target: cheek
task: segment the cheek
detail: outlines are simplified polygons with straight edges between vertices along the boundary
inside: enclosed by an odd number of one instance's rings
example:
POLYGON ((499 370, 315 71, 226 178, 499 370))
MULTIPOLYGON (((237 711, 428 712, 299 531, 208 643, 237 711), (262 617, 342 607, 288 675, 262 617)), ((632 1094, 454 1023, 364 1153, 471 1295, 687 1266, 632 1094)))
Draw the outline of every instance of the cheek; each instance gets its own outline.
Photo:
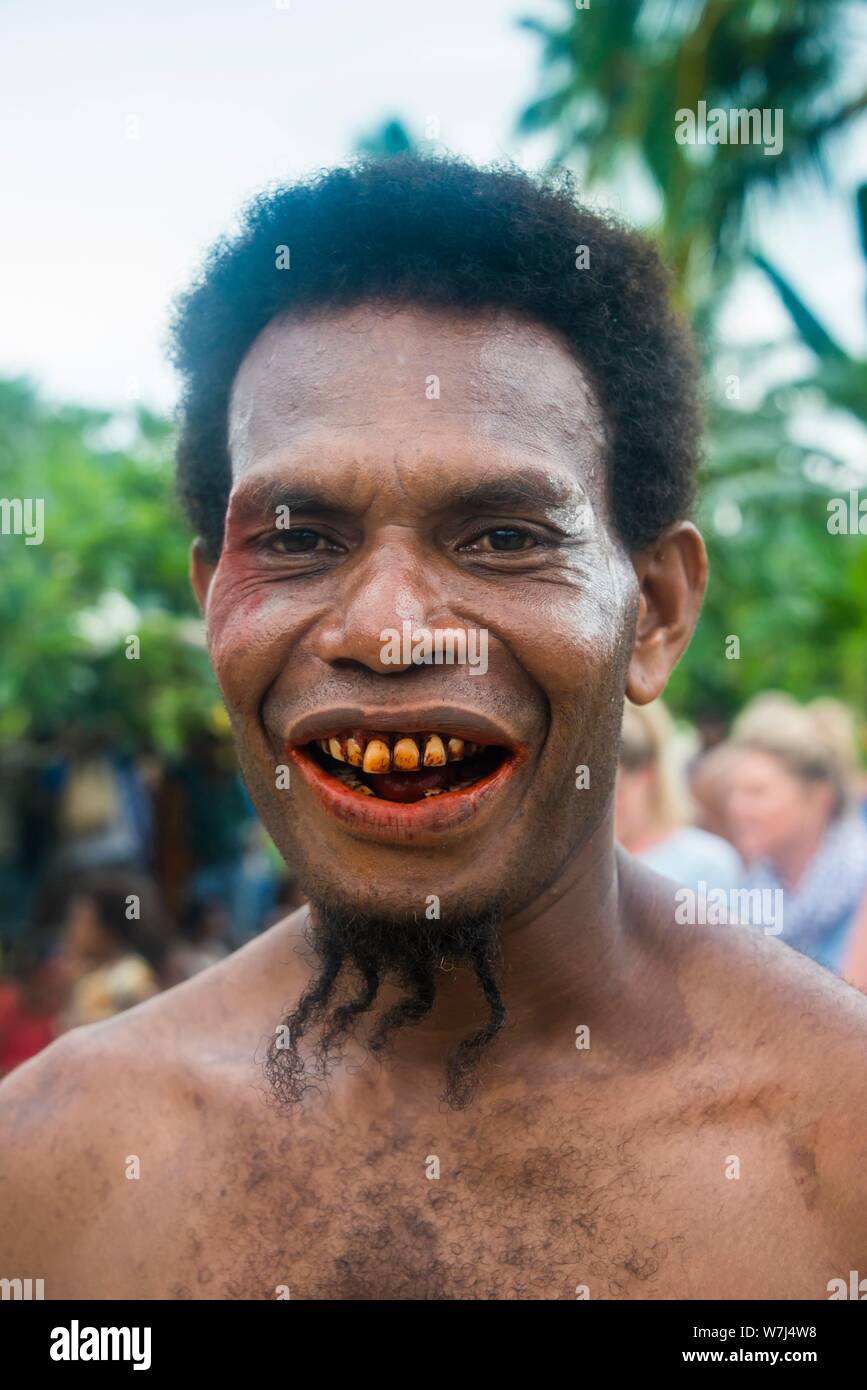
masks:
POLYGON ((285 590, 274 584, 265 584, 242 559, 227 552, 222 558, 213 579, 209 593, 206 616, 209 654, 216 678, 230 708, 257 704, 263 688, 279 669, 290 632, 286 611, 285 590))
POLYGON ((798 833, 804 825, 814 823, 822 818, 816 815, 816 809, 815 805, 804 799, 802 792, 800 797, 790 796, 780 804, 776 819, 782 833, 787 836, 798 833))
POLYGON ((770 849, 786 844, 797 827, 800 814, 799 808, 788 800, 776 796, 761 801, 756 816, 756 834, 762 845, 770 849))
POLYGON ((776 784, 767 788, 759 797, 757 805, 757 817, 767 830, 785 835, 793 824, 796 824, 801 814, 801 801, 793 788, 776 784))
POLYGON ((577 715, 594 713, 606 726, 613 721, 619 730, 634 628, 634 621, 628 594, 619 592, 604 571, 585 586, 557 596, 557 601, 543 607, 543 621, 537 637, 537 660, 546 673, 546 686, 553 704, 577 715))
POLYGON ((732 802, 735 812, 747 823, 761 826, 778 818, 778 806, 775 798, 765 790, 756 791, 746 790, 735 795, 732 802))

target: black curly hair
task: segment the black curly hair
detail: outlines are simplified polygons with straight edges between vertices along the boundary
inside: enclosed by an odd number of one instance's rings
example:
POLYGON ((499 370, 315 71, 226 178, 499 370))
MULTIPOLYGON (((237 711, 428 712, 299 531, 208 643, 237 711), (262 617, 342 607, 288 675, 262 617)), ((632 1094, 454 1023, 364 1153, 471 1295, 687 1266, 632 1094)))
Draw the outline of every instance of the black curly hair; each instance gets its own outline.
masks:
POLYGON ((672 522, 690 513, 698 460, 700 429, 697 389, 697 355, 689 335, 669 306, 669 279, 653 247, 644 238, 578 203, 573 178, 565 171, 535 176, 509 165, 480 168, 459 157, 406 153, 389 158, 361 160, 258 195, 244 209, 239 233, 216 242, 192 286, 178 299, 171 329, 171 358, 183 378, 178 453, 178 490, 189 519, 211 560, 219 556, 230 483, 226 418, 233 381, 246 352, 265 325, 280 312, 344 306, 373 299, 466 311, 498 307, 529 318, 563 336, 594 384, 609 423, 612 509, 620 536, 632 550, 653 543, 672 522), (289 247, 290 271, 278 268, 280 247, 289 247))

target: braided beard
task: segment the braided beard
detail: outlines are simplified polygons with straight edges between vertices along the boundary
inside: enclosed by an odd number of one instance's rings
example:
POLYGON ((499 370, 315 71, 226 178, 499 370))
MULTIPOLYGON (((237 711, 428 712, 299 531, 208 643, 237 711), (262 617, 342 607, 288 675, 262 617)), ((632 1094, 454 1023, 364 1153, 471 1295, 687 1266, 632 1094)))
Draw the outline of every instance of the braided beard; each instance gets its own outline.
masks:
POLYGON ((409 919, 390 921, 320 903, 313 903, 306 938, 319 960, 319 969, 273 1038, 263 1067, 277 1102, 286 1107, 297 1104, 307 1091, 324 1081, 359 1019, 373 1009, 383 981, 393 978, 406 992, 404 998, 379 1014, 364 1043, 371 1054, 381 1054, 397 1029, 420 1022, 432 1009, 436 995, 437 971, 445 960, 472 968, 488 1008, 488 1018, 481 1027, 460 1041, 446 1062, 443 1100, 454 1109, 465 1108, 476 1091, 478 1062, 502 1028, 507 1014, 495 976, 500 960, 499 913, 456 919, 452 916, 447 928, 437 921, 409 919), (307 1042, 306 1060, 298 1044, 307 1042))

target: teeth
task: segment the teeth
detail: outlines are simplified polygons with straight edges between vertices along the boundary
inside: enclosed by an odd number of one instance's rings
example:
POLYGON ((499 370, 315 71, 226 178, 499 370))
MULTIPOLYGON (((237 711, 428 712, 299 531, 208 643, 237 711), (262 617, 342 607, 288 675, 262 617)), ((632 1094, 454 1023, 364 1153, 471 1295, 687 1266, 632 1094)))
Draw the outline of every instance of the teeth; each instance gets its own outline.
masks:
POLYGON ((335 761, 359 768, 368 773, 384 773, 393 769, 401 771, 415 771, 420 767, 433 768, 475 757, 482 751, 483 746, 473 741, 436 734, 397 737, 384 734, 369 734, 362 730, 356 730, 350 734, 345 733, 318 740, 318 746, 335 761), (392 738, 394 742, 393 754, 391 750, 392 738))
POLYGON ((393 767, 398 770, 417 770, 420 760, 420 754, 418 745, 414 739, 405 736, 396 742, 393 752, 393 767))
POLYGON ((425 767, 437 767, 445 765, 447 760, 445 747, 441 738, 435 734, 431 734, 425 744, 423 763, 425 767))
POLYGON ((368 796, 375 796, 376 794, 355 774, 348 768, 339 768, 334 774, 341 782, 352 790, 368 796))
POLYGON ((425 798, 428 798, 442 794, 444 789, 438 788, 432 789, 425 790, 423 794, 425 798))
POLYGON ((384 773, 389 771, 391 766, 391 756, 388 744, 378 737, 373 737, 365 748, 363 760, 363 770, 368 773, 384 773))

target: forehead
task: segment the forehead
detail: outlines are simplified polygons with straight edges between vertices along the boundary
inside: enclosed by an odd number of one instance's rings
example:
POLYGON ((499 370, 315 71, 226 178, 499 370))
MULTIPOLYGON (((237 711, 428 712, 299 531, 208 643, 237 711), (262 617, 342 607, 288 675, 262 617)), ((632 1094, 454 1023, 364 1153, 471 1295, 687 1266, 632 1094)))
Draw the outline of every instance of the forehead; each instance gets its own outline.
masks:
POLYGON ((229 410, 229 447, 234 479, 302 466, 314 446, 319 473, 330 459, 364 461, 366 469, 424 459, 424 485, 434 488, 456 470, 473 469, 473 459, 488 478, 492 468, 504 472, 533 468, 575 483, 580 490, 604 490, 605 419, 591 382, 564 342, 546 328, 499 311, 458 314, 445 310, 366 303, 348 309, 305 316, 284 315, 269 323, 250 348, 236 376, 229 410), (441 460, 442 480, 430 468, 431 457, 441 460))

